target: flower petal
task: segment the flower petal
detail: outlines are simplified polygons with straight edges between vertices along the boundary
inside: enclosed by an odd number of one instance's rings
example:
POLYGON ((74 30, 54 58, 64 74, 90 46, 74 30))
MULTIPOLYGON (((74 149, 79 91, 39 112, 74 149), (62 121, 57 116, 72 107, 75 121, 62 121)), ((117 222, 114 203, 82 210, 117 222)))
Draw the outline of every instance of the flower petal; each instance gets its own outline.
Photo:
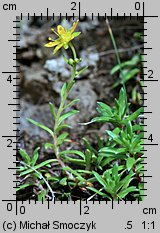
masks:
POLYGON ((72 34, 75 30, 79 21, 78 19, 77 21, 73 23, 73 25, 70 30, 71 30, 71 32, 72 34))
POLYGON ((62 35, 66 33, 66 31, 64 27, 60 25, 57 26, 57 31, 59 35, 62 35))
POLYGON ((61 42, 57 41, 52 41, 54 42, 50 42, 44 45, 46 47, 53 47, 59 44, 61 42))
POLYGON ((59 43, 61 44, 57 45, 53 52, 53 54, 56 54, 59 49, 63 46, 63 43, 59 43))

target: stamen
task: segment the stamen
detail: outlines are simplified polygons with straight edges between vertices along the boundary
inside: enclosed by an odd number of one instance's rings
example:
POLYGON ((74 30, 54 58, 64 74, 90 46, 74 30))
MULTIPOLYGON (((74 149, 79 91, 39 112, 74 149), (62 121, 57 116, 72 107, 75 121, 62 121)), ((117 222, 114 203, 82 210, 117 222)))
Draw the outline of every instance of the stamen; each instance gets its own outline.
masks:
POLYGON ((51 29, 53 33, 55 33, 59 38, 59 35, 53 28, 51 29))

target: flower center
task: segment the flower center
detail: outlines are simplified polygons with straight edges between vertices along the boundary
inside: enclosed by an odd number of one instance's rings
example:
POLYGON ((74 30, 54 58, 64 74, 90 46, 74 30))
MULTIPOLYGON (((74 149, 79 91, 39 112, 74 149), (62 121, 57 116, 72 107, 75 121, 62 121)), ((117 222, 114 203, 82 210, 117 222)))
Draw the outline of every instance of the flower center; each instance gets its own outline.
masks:
POLYGON ((61 42, 62 42, 65 43, 63 42, 68 43, 72 38, 72 34, 69 32, 64 33, 66 34, 61 35, 61 42))

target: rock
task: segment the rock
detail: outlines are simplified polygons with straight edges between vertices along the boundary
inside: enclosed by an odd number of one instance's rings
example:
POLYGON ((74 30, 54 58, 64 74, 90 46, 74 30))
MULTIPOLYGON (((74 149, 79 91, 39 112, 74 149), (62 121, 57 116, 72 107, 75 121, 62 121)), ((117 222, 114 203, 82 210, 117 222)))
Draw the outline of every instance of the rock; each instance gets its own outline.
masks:
POLYGON ((37 49, 36 52, 36 54, 37 58, 42 59, 43 58, 43 54, 41 49, 37 49))
POLYGON ((86 121, 90 120, 90 119, 95 113, 95 109, 97 98, 97 97, 94 91, 93 90, 91 85, 89 81, 87 80, 82 80, 75 83, 75 84, 72 89, 71 94, 70 92, 69 98, 74 99, 76 99, 77 98, 81 100, 77 103, 77 107, 79 111, 80 109, 79 117, 76 118, 79 118, 81 120, 86 121))
POLYGON ((81 52, 82 63, 81 64, 82 67, 86 66, 90 66, 97 67, 97 63, 99 60, 99 56, 98 52, 94 51, 84 50, 81 52))
POLYGON ((91 79, 93 76, 93 71, 96 71, 97 69, 97 67, 99 59, 99 54, 95 51, 93 51, 89 49, 85 50, 83 50, 80 54, 81 59, 82 57, 82 61, 78 66, 78 68, 79 70, 87 66, 88 66, 88 69, 84 72, 81 74, 79 78, 83 78, 85 75, 85 77, 89 76, 91 79), (92 73, 91 71, 92 68, 92 73))
POLYGON ((62 77, 70 77, 71 72, 70 71, 68 66, 64 60, 64 59, 61 55, 61 57, 49 60, 47 60, 44 66, 44 68, 51 72, 52 72, 56 73, 54 74, 58 76, 59 75, 62 77))
POLYGON ((33 50, 28 50, 30 51, 23 52, 20 57, 22 60, 23 58, 23 63, 24 61, 25 60, 33 60, 36 54, 35 53, 33 50))
POLYGON ((92 30, 96 28, 99 24, 98 18, 96 17, 94 17, 93 21, 91 16, 89 16, 88 18, 87 16, 87 21, 83 21, 83 23, 79 23, 78 27, 80 28, 80 32, 81 31, 85 34, 88 30, 92 30))
POLYGON ((45 131, 27 121, 26 118, 30 118, 34 120, 51 128, 54 126, 52 124, 53 120, 50 111, 49 104, 45 104, 38 106, 33 105, 23 100, 21 100, 21 110, 20 127, 21 133, 25 132, 31 137, 38 135, 41 138, 45 140, 50 138, 49 134, 45 131))
POLYGON ((46 71, 37 66, 38 67, 33 67, 29 69, 24 69, 24 73, 23 86, 23 92, 26 96, 26 99, 29 99, 30 102, 31 100, 34 104, 39 102, 44 102, 47 100, 49 100, 49 90, 51 89, 50 85, 47 80, 47 75, 48 75, 46 71))

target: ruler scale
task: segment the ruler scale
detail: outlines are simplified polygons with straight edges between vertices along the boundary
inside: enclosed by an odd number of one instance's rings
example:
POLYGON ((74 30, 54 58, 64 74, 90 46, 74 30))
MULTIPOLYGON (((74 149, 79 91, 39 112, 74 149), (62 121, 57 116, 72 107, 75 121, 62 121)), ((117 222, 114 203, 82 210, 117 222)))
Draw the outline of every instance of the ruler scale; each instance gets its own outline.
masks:
POLYGON ((160 112, 158 102, 160 97, 159 86, 159 59, 158 55, 160 50, 159 39, 160 34, 158 30, 159 24, 158 0, 152 2, 148 0, 144 1, 129 1, 118 2, 113 0, 108 3, 105 1, 94 2, 90 0, 86 1, 68 1, 60 0, 55 4, 53 1, 41 2, 37 4, 28 0, 28 3, 17 0, 16 3, 8 3, 3 0, 0 5, 1 16, 1 28, 2 32, 1 37, 1 85, 1 133, 1 190, 0 194, 1 208, 1 232, 7 232, 11 231, 20 232, 47 232, 77 231, 102 232, 106 231, 117 232, 160 232, 160 221, 159 186, 158 171, 160 159, 159 156, 159 116, 160 112), (144 104, 144 141, 143 145, 144 159, 144 175, 141 177, 144 184, 144 201, 129 201, 125 199, 116 201, 87 200, 71 201, 58 201, 54 200, 40 201, 28 199, 29 200, 19 200, 15 191, 18 186, 16 178, 17 174, 17 168, 16 153, 19 149, 20 132, 19 128, 20 122, 20 86, 18 82, 21 74, 20 70, 20 66, 15 63, 19 60, 17 50, 19 47, 20 26, 17 25, 26 17, 29 21, 32 16, 35 20, 38 15, 42 21, 44 16, 49 20, 54 20, 58 16, 61 20, 64 16, 67 21, 69 17, 74 20, 78 18, 81 21, 85 21, 89 16, 93 20, 96 16, 99 21, 103 20, 116 18, 117 21, 121 19, 125 20, 134 16, 144 27, 140 35, 144 39, 142 55, 144 56, 143 73, 139 79, 144 83, 142 87, 144 88, 142 100, 144 104), (146 140, 151 133, 155 139, 151 143, 146 140))

